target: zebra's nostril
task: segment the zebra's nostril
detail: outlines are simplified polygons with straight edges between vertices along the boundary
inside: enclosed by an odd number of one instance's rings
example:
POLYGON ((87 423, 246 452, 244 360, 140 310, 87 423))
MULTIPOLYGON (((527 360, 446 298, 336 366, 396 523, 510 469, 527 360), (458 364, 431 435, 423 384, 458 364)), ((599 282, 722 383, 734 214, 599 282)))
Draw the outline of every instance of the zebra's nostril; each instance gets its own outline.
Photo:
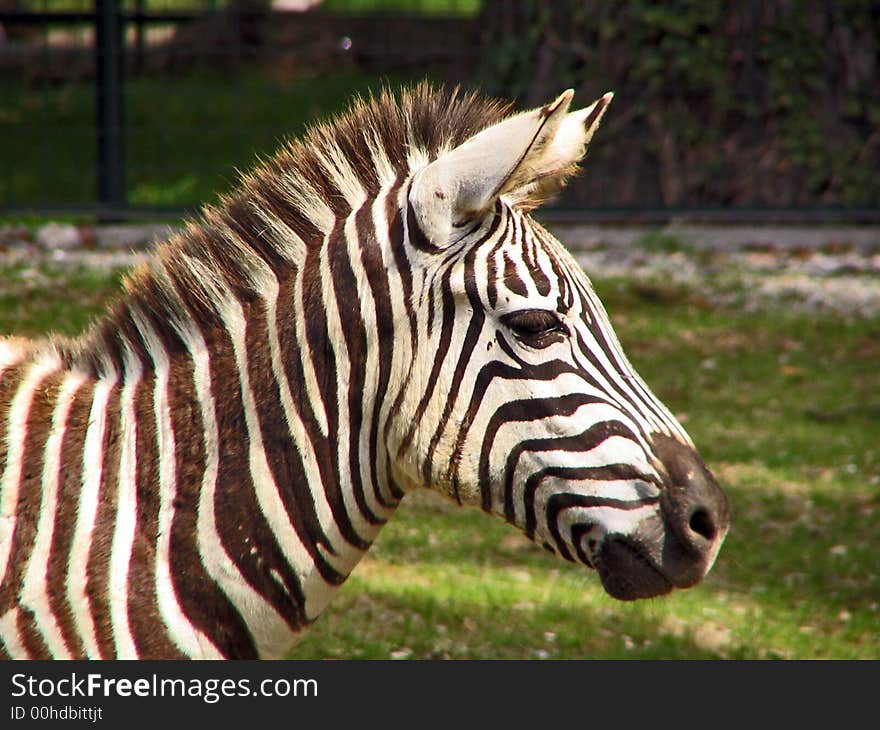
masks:
POLYGON ((710 512, 704 507, 698 507, 691 513, 688 525, 691 531, 699 535, 709 541, 713 541, 717 534, 717 528, 710 512))
POLYGON ((665 521, 671 533, 694 559, 702 560, 714 555, 728 528, 730 510, 727 498, 698 454, 692 446, 660 434, 655 434, 653 438, 655 451, 666 470, 667 483, 661 495, 661 505, 665 521))

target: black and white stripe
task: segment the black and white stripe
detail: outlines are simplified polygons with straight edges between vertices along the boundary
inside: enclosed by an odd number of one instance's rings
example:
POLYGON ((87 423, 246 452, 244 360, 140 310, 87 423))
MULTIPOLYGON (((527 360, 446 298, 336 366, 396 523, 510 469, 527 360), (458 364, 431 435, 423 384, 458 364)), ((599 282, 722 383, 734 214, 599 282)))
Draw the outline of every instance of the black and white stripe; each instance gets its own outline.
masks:
POLYGON ((555 239, 532 220, 527 211, 571 173, 611 96, 580 112, 568 112, 570 93, 537 111, 505 118, 502 105, 422 86, 395 98, 387 92, 288 146, 241 183, 241 188, 165 244, 129 280, 117 304, 75 342, 0 340, 0 652, 9 657, 276 657, 285 655, 298 633, 316 619, 410 489, 427 487, 500 516, 554 553, 597 569, 607 591, 621 599, 653 595, 697 582, 711 565, 727 527, 727 504, 680 425, 632 370, 585 275, 555 239))

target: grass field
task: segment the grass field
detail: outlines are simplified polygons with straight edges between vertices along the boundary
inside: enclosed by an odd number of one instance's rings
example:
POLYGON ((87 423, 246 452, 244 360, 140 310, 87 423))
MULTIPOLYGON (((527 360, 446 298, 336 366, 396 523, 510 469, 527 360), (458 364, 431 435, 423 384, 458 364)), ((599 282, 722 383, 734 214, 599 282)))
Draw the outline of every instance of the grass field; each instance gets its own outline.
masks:
MULTIPOLYGON (((689 289, 617 279, 595 282, 628 353, 645 379, 684 422, 731 498, 733 526, 713 572, 701 586, 660 599, 622 604, 604 595, 594 574, 551 558, 502 523, 475 511, 463 511, 425 493, 410 496, 338 596, 293 654, 298 658, 851 658, 880 658, 880 566, 877 556, 880 521, 880 320, 839 318, 771 307, 751 313, 711 305, 689 289)), ((0 330, 33 335, 53 329, 75 333, 118 287, 119 273, 20 268, 0 271, 0 330)))

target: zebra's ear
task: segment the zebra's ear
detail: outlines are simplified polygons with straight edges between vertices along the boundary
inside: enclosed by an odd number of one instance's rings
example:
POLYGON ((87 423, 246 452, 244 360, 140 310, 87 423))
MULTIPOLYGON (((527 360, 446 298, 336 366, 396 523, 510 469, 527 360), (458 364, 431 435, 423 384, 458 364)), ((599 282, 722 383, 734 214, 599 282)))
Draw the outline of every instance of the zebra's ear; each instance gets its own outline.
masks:
POLYGON ((422 231, 433 245, 443 247, 452 237, 453 231, 480 216, 493 206, 498 197, 505 195, 515 204, 525 204, 548 187, 548 183, 557 186, 574 172, 613 95, 608 93, 585 109, 568 112, 574 91, 567 90, 551 103, 543 107, 508 118, 480 132, 459 146, 439 157, 416 175, 410 193, 410 200, 422 231))

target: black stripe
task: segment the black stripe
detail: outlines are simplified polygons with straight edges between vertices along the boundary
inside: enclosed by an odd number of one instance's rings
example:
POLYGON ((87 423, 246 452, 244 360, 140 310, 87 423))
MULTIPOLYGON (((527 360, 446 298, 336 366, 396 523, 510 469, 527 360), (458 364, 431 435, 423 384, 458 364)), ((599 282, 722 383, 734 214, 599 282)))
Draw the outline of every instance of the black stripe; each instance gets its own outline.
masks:
POLYGON ((297 575, 287 562, 275 535, 263 516, 251 474, 247 434, 244 430, 245 418, 240 379, 228 333, 218 331, 212 334, 214 340, 210 362, 212 395, 215 406, 219 439, 218 447, 220 458, 216 486, 214 510, 217 528, 224 548, 251 587, 273 606, 295 631, 306 623, 304 611, 304 594, 297 575), (273 572, 279 575, 286 592, 272 576, 273 572))
POLYGON ((49 602, 66 645, 72 656, 76 658, 85 658, 85 647, 76 629, 72 609, 67 597, 66 588, 68 561, 72 545, 79 500, 82 488, 82 473, 83 451, 94 392, 94 383, 87 383, 80 387, 71 402, 61 449, 61 463, 56 504, 56 517, 46 577, 49 588, 49 602))
POLYGON ((27 653, 29 659, 40 660, 47 660, 55 658, 51 655, 48 647, 37 628, 37 623, 35 613, 29 609, 21 606, 16 616, 17 625, 24 649, 27 653))
MULTIPOLYGON (((288 374, 291 383, 305 383, 300 360, 311 356, 319 392, 318 397, 323 404, 327 426, 327 437, 323 435, 310 407, 303 407, 304 423, 308 426, 320 473, 320 479, 309 486, 313 489, 323 488, 335 521, 346 540, 359 549, 366 550, 371 544, 356 532, 345 504, 336 444, 339 434, 339 408, 336 375, 338 364, 334 355, 321 288, 320 251, 310 251, 300 275, 303 282, 303 310, 300 314, 305 322, 305 332, 308 350, 288 354, 284 359, 294 367, 288 374)), ((333 231, 324 244, 331 250, 344 245, 343 221, 337 221, 333 231)), ((303 385, 302 397, 297 399, 305 406, 310 404, 303 385)))
POLYGON ((320 543, 331 555, 335 550, 320 524, 315 508, 311 486, 299 451, 288 426, 282 405, 280 385, 274 376, 268 340, 268 326, 265 309, 251 306, 248 316, 246 343, 249 382, 254 395, 263 449, 279 495, 289 519, 301 541, 325 580, 336 586, 345 579, 326 560, 318 549, 320 543))
POLYGON ((500 206, 496 211, 490 231, 486 238, 487 241, 503 223, 503 230, 492 247, 486 255, 487 269, 487 298, 490 308, 496 309, 498 297, 498 269, 496 261, 496 256, 498 252, 511 238, 514 228, 506 206, 500 206))
POLYGON ((526 284, 520 276, 513 261, 507 252, 503 253, 504 269, 503 280, 506 288, 515 294, 521 297, 527 297, 529 292, 526 284))
POLYGON ((234 606, 207 572, 201 558, 198 540, 198 513, 205 468, 204 426, 199 403, 195 394, 192 362, 186 358, 172 362, 169 375, 168 392, 172 428, 175 435, 175 460, 176 488, 174 500, 174 515, 171 527, 169 565, 176 597, 183 612, 196 628, 211 639, 223 656, 231 658, 257 658, 258 653, 244 621, 234 606))
MULTIPOLYGON (((581 371, 583 377, 595 383, 603 392, 607 393, 612 405, 625 414, 637 425, 641 434, 648 439, 648 432, 644 426, 645 415, 640 403, 634 400, 621 390, 620 384, 626 374, 620 372, 615 366, 615 361, 606 348, 607 344, 600 337, 596 341, 599 349, 603 351, 614 370, 610 372, 599 360, 593 349, 585 342, 579 329, 575 326, 574 331, 575 336, 573 344, 598 373, 604 382, 600 383, 585 370, 581 371)), ((590 326, 591 333, 596 337, 594 327, 590 326)))
POLYGON ((23 587, 26 571, 36 540, 43 495, 42 477, 46 443, 50 434, 52 417, 64 375, 54 373, 42 377, 32 389, 29 408, 25 418, 24 427, 20 433, 9 433, 9 440, 18 439, 22 448, 17 499, 14 509, 14 526, 8 558, 7 569, 0 595, 0 604, 6 609, 16 602, 23 587))
POLYGON ((185 657, 167 635, 159 609, 156 588, 156 544, 159 514, 159 458, 154 406, 155 376, 151 374, 139 384, 135 396, 134 411, 136 415, 136 470, 134 488, 136 492, 136 528, 132 545, 127 587, 129 626, 139 657, 145 659, 156 658, 181 659, 185 657))
POLYGON ((386 522, 373 513, 365 499, 359 456, 360 433, 363 428, 363 398, 366 379, 367 337, 363 319, 361 315, 357 281, 348 251, 344 233, 331 251, 330 264, 331 283, 342 323, 341 328, 346 345, 349 366, 348 373, 341 373, 348 384, 346 403, 339 403, 340 417, 345 419, 349 428, 348 466, 351 483, 349 487, 360 512, 370 524, 379 525, 386 522))
MULTIPOLYGON (((486 428, 480 451, 479 478, 483 500, 483 509, 489 512, 491 508, 491 494, 489 480, 490 458, 493 443, 498 432, 504 425, 513 422, 525 423, 555 416, 569 417, 584 405, 601 403, 603 399, 583 393, 573 393, 552 398, 534 399, 521 399, 505 403, 494 412, 486 428)), ((475 393, 483 394, 494 376, 489 368, 484 368, 477 381, 484 380, 475 389, 475 393), (484 374, 491 376, 483 379, 484 374)), ((505 517, 509 522, 513 522, 513 515, 510 488, 506 483, 504 498, 505 517)), ((474 412, 480 406, 477 402, 474 412)))
MULTIPOLYGON (((441 287, 443 301, 441 309, 442 320, 440 337, 432 363, 432 367, 423 392, 401 444, 401 448, 408 447, 421 421, 430 400, 434 393, 439 375, 450 347, 455 321, 455 304, 453 295, 447 281, 443 280, 441 287)), ((426 478, 430 472, 426 460, 425 465, 425 472, 426 478)), ((448 270, 444 277, 450 276, 448 270)), ((419 352, 415 349, 413 355, 419 352)))
MULTIPOLYGON (((635 441, 633 434, 627 426, 618 421, 602 421, 592 425, 580 434, 562 438, 542 438, 522 441, 512 450, 506 461, 504 480, 504 496, 506 513, 508 504, 513 498, 513 479, 519 458, 524 452, 563 451, 577 453, 591 450, 612 436, 618 436, 635 441)), ((543 479, 548 476, 563 476, 562 469, 567 470, 564 477, 572 479, 587 479, 609 481, 625 479, 638 479, 656 484, 656 478, 651 475, 639 473, 632 465, 613 464, 599 467, 549 467, 530 476, 524 485, 522 498, 525 515, 524 529, 529 536, 533 535, 537 520, 535 512, 534 494, 543 479)))
MULTIPOLYGON (((412 276, 406 252, 406 232, 401 211, 396 200, 389 196, 387 204, 387 215, 389 222, 389 241, 394 260, 394 270, 399 276, 404 308, 406 312, 410 344, 410 368, 399 385, 399 390, 391 406, 383 431, 383 437, 387 440, 396 415, 400 411, 412 370, 412 361, 418 350, 418 339, 416 315, 412 307, 412 276)), ((395 338, 400 339, 404 333, 396 333, 395 338)), ((399 321, 397 326, 404 326, 399 321)), ((403 496, 402 491, 399 496, 403 496)))

